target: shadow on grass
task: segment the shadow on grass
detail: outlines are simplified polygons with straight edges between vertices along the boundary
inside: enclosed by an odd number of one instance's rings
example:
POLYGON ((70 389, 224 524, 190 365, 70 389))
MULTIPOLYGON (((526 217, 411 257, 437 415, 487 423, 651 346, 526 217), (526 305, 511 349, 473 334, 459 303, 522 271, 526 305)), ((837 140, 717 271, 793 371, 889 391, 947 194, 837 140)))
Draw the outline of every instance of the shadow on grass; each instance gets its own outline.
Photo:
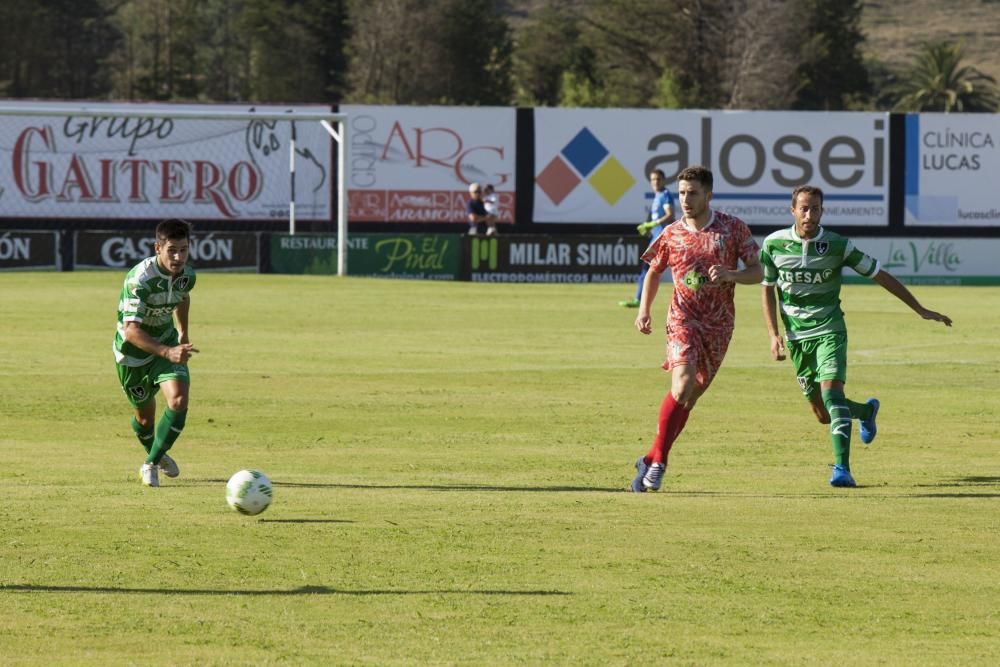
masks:
POLYGON ((463 595, 486 596, 569 596, 573 593, 554 590, 529 590, 439 589, 411 590, 375 589, 350 590, 332 588, 325 586, 305 586, 293 589, 235 590, 168 588, 143 588, 100 586, 66 586, 31 584, 0 584, 0 592, 53 593, 140 594, 233 596, 288 596, 311 595, 365 596, 422 595, 463 595))
POLYGON ((910 497, 935 498, 995 498, 1000 497, 1000 491, 993 493, 985 493, 972 490, 984 487, 993 487, 1000 486, 1000 476, 967 476, 930 484, 915 485, 919 488, 932 489, 957 489, 951 492, 929 492, 918 494, 914 494, 910 497), (970 489, 967 491, 959 491, 958 489, 970 489))
POLYGON ((910 494, 906 497, 917 498, 1000 498, 1000 493, 975 493, 977 492, 959 493, 932 493, 910 494))
POLYGON ((1000 476, 968 476, 940 482, 934 484, 916 485, 919 487, 957 487, 980 486, 987 486, 1000 485, 1000 476))
POLYGON ((329 519, 260 519, 259 523, 282 523, 305 524, 329 524, 356 523, 351 520, 329 519))
MULTIPOLYGON (((511 492, 587 492, 596 493, 623 492, 625 487, 548 486, 503 486, 464 484, 445 485, 407 484, 359 484, 337 483, 285 482, 272 480, 274 487, 360 489, 399 490, 458 491, 488 491, 511 492)), ((225 484, 227 480, 221 480, 211 479, 203 482, 214 484, 220 483, 225 484)))

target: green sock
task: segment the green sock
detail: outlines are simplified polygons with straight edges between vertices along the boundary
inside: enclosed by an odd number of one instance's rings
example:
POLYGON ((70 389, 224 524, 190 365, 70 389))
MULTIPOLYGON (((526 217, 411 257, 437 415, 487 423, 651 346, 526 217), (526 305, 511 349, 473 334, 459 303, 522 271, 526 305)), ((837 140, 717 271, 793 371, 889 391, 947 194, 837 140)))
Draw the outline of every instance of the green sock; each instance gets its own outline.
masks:
POLYGON ((870 418, 872 410, 872 406, 867 403, 858 403, 845 398, 844 401, 849 408, 852 419, 857 419, 862 420, 870 418))
POLYGON ((134 432, 140 443, 148 454, 150 452, 154 438, 154 428, 151 427, 147 429, 143 428, 135 418, 134 416, 131 421, 131 425, 134 432))
POLYGON ((823 401, 831 417, 830 430, 834 456, 835 464, 843 466, 846 470, 850 470, 849 461, 851 434, 852 427, 851 412, 848 402, 841 390, 822 390, 823 401))
POLYGON ((167 407, 157 425, 155 438, 146 462, 158 465, 162 457, 172 446, 183 429, 186 421, 186 411, 173 411, 167 407))

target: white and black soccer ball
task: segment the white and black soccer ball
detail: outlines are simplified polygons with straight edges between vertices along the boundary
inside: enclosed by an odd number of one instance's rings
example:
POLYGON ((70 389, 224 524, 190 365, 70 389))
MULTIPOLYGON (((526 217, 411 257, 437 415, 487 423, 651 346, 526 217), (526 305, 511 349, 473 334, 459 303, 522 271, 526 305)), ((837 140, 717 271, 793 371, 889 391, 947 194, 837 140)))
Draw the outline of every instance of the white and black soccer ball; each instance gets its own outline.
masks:
POLYGON ((257 470, 247 469, 236 473, 227 481, 226 496, 227 503, 233 510, 246 515, 256 515, 261 513, 271 504, 273 492, 271 482, 265 474, 257 470))

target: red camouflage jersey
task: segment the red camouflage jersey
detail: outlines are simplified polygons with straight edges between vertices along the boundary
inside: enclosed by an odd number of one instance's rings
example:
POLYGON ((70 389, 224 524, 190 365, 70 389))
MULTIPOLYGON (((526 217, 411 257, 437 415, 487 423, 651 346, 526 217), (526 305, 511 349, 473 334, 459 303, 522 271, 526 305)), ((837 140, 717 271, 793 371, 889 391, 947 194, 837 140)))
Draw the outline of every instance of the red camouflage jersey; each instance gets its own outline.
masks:
POLYGON ((669 309, 667 325, 668 330, 680 327, 688 328, 732 331, 735 317, 734 295, 735 284, 731 282, 716 284, 709 282, 708 271, 710 266, 718 264, 733 270, 738 269, 738 260, 748 261, 760 253, 747 225, 737 217, 713 210, 708 224, 700 231, 695 230, 682 219, 670 224, 642 256, 652 270, 662 274, 669 267, 673 277, 673 293, 669 309))

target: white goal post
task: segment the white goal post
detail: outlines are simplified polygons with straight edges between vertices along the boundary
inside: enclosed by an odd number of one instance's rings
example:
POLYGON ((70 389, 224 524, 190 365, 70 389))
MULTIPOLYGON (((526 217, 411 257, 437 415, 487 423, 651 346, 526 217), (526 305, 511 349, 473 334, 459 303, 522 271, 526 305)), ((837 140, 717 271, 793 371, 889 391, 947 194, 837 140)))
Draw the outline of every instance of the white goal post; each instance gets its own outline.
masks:
POLYGON ((331 220, 334 214, 330 199, 330 178, 335 171, 338 276, 347 275, 347 199, 345 163, 348 115, 310 106, 263 105, 229 108, 218 105, 47 103, 7 101, 0 103, 0 162, 12 167, 0 170, 0 215, 6 218, 80 219, 85 218, 123 219, 164 218, 255 220, 287 217, 289 234, 295 235, 297 220, 331 220), (337 145, 335 169, 329 147, 331 138, 337 145))

